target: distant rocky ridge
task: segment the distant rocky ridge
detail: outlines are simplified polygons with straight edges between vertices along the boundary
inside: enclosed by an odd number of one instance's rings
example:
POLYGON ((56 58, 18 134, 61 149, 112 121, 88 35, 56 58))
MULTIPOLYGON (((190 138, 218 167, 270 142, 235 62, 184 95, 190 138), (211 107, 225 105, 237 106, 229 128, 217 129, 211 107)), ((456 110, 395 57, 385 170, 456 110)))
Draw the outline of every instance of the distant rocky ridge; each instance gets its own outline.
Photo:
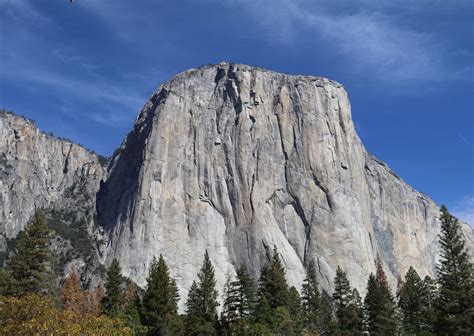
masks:
MULTIPOLYGON (((183 72, 162 85, 152 96, 138 116, 134 127, 114 154, 106 173, 101 165, 98 156, 77 145, 45 135, 26 119, 0 113, 0 232, 5 237, 14 237, 24 226, 36 207, 50 208, 50 218, 66 224, 85 226, 95 258, 80 258, 86 280, 94 277, 94 271, 118 258, 125 274, 144 287, 149 264, 153 257, 163 254, 178 284, 183 306, 189 285, 195 279, 206 248, 215 267, 219 290, 223 286, 226 274, 233 274, 237 266, 245 263, 255 278, 276 244, 282 257, 290 284, 300 288, 306 267, 312 258, 317 262, 321 285, 330 291, 337 264, 346 270, 353 284, 364 294, 368 274, 374 270, 374 259, 380 254, 392 284, 413 265, 421 275, 434 275, 439 249, 437 238, 440 228, 438 208, 434 202, 405 183, 383 163, 366 151, 355 131, 346 91, 339 83, 320 77, 292 76, 240 64, 222 63, 183 72)), ((464 229, 468 245, 473 250, 473 230, 465 224, 464 229)), ((88 253, 88 244, 81 246, 82 256, 88 253)))
POLYGON ((14 238, 25 226, 31 218, 36 208, 45 209, 52 225, 61 233, 55 243, 57 258, 65 258, 63 264, 80 256, 87 260, 95 253, 96 248, 92 239, 98 230, 95 207, 96 195, 105 173, 103 158, 78 145, 42 132, 36 127, 33 121, 5 111, 0 111, 0 252, 5 253, 8 247, 7 240, 14 238), (68 252, 71 256, 66 261, 68 252), (69 251, 75 247, 76 252, 69 251))

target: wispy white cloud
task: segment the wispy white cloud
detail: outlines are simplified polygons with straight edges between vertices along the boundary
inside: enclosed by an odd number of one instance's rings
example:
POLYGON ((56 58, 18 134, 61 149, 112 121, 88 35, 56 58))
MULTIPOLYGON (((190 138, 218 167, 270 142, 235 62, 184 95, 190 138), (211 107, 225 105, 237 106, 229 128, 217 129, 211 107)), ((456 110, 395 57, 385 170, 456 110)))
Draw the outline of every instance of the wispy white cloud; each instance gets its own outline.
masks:
POLYGON ((11 83, 24 86, 27 91, 30 87, 54 93, 56 99, 61 101, 63 113, 71 113, 71 109, 66 112, 65 107, 74 107, 77 103, 97 106, 95 111, 85 111, 83 116, 107 126, 119 126, 130 122, 145 101, 147 92, 141 92, 133 86, 134 82, 125 80, 119 81, 104 76, 97 70, 101 67, 87 56, 75 50, 73 46, 66 44, 59 45, 46 39, 44 35, 53 32, 58 28, 54 20, 45 13, 36 9, 30 0, 0 0, 0 18, 2 22, 1 26, 14 28, 14 33, 2 34, 2 48, 0 48, 0 60, 2 64, 0 68, 1 85, 11 83))
MULTIPOLYGON (((421 0, 414 2, 391 0, 355 0, 351 1, 335 0, 330 2, 319 0, 229 0, 225 2, 214 0, 184 0, 182 6, 191 3, 210 5, 229 6, 248 15, 242 17, 243 22, 249 18, 253 19, 258 28, 254 29, 252 38, 256 38, 265 43, 274 43, 286 48, 297 48, 306 53, 300 45, 308 44, 307 50, 328 49, 345 58, 344 64, 349 71, 383 83, 389 83, 397 90, 410 85, 408 91, 423 81, 438 82, 468 77, 472 72, 472 66, 453 66, 446 60, 454 54, 467 51, 453 48, 442 38, 431 31, 424 31, 415 23, 417 15, 431 10, 441 13, 446 10, 438 0, 421 0), (323 45, 318 47, 314 45, 316 40, 323 45), (405 18, 400 12, 407 14, 405 18)), ((118 2, 114 0, 83 0, 78 4, 83 9, 103 21, 116 38, 140 46, 145 53, 150 36, 160 34, 160 49, 166 48, 170 55, 183 53, 180 47, 167 42, 166 29, 162 31, 157 16, 162 1, 148 0, 137 0, 133 2, 118 2)))
POLYGON ((451 211, 457 218, 468 223, 469 224, 474 227, 474 196, 466 196, 460 201, 456 204, 453 207, 451 211))
MULTIPOLYGON (((240 4, 251 15, 255 17, 257 22, 265 28, 270 40, 283 44, 290 44, 303 38, 310 41, 313 36, 317 36, 326 42, 326 47, 333 47, 342 55, 344 55, 355 70, 374 75, 378 80, 419 82, 424 80, 437 81, 458 78, 470 72, 468 67, 457 69, 450 68, 445 62, 447 46, 442 44, 437 36, 400 23, 398 17, 389 13, 389 9, 393 9, 394 5, 393 1, 370 1, 364 0, 345 2, 345 7, 354 9, 350 11, 335 11, 328 8, 327 2, 316 0, 312 1, 302 0, 233 0, 235 4, 240 4)), ((427 4, 434 1, 424 1, 418 6, 411 5, 407 10, 418 11, 430 8, 427 4)), ((398 2, 398 7, 406 4, 398 2)))
POLYGON ((46 25, 52 25, 52 20, 43 14, 34 7, 30 1, 26 0, 0 0, 0 8, 1 16, 8 19, 21 24, 34 25, 37 27, 43 27, 46 25))

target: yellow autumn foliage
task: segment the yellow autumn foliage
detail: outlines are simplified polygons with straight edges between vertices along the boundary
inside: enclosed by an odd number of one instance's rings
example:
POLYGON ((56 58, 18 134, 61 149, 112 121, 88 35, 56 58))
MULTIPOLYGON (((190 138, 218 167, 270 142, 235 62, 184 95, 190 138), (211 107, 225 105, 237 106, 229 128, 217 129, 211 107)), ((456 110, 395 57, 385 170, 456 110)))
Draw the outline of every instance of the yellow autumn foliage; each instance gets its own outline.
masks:
POLYGON ((0 296, 0 335, 69 335, 73 336, 78 335, 132 335, 131 330, 119 319, 114 319, 104 316, 98 316, 90 315, 82 316, 69 311, 64 311, 56 308, 52 300, 47 297, 35 294, 29 294, 19 298, 13 297, 0 296))

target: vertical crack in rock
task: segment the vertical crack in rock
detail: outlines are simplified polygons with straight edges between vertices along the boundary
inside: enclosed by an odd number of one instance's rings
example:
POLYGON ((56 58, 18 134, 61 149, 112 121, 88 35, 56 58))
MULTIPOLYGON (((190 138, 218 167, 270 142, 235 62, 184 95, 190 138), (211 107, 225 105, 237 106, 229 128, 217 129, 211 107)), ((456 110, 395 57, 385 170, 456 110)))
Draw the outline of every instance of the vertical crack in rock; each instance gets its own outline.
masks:
POLYGON ((69 148, 68 152, 66 156, 63 170, 63 174, 67 174, 68 172, 69 160, 71 152, 73 146, 72 142, 69 147, 69 148))
POLYGON ((301 205, 299 200, 298 197, 293 196, 293 201, 290 203, 294 209, 296 213, 304 225, 305 233, 304 249, 303 254, 303 263, 304 265, 308 265, 308 256, 307 256, 310 245, 310 235, 311 225, 309 221, 307 219, 302 206, 301 205))
POLYGON ((320 190, 324 192, 326 198, 326 202, 329 210, 331 213, 333 210, 333 204, 329 190, 324 186, 322 184, 313 172, 312 175, 312 176, 314 183, 318 186, 320 190))

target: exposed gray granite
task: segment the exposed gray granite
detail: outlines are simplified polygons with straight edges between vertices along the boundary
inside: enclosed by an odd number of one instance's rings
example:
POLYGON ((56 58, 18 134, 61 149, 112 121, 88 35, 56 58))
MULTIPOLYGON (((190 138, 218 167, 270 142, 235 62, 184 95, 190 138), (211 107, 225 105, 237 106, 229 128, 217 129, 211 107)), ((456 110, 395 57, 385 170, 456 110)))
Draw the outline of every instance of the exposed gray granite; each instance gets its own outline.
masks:
MULTIPOLYGON (((413 265, 421 275, 433 275, 438 251, 437 236, 439 232, 438 209, 434 202, 405 183, 383 163, 367 153, 354 129, 347 92, 340 84, 324 78, 287 75, 244 65, 223 63, 183 72, 161 86, 152 96, 139 115, 133 128, 113 157, 109 169, 109 177, 99 192, 97 205, 99 220, 109 237, 104 261, 107 265, 115 257, 120 260, 125 274, 144 287, 148 266, 153 257, 163 254, 179 286, 183 305, 186 294, 200 267, 206 248, 215 267, 218 284, 221 289, 227 273, 233 273, 238 264, 245 263, 255 277, 261 267, 267 260, 275 243, 286 267, 289 282, 299 288, 305 275, 305 267, 311 258, 317 261, 322 286, 330 291, 337 264, 346 270, 353 284, 364 294, 368 274, 374 271, 374 261, 378 253, 382 258, 392 284, 413 265)), ((468 242, 472 248, 472 229, 464 226, 468 242)))
POLYGON ((95 195, 99 188, 99 184, 105 173, 99 161, 98 156, 78 145, 41 132, 33 122, 10 113, 0 112, 0 233, 9 238, 13 237, 22 230, 33 214, 36 207, 59 210, 63 209, 81 211, 95 208, 95 195))

